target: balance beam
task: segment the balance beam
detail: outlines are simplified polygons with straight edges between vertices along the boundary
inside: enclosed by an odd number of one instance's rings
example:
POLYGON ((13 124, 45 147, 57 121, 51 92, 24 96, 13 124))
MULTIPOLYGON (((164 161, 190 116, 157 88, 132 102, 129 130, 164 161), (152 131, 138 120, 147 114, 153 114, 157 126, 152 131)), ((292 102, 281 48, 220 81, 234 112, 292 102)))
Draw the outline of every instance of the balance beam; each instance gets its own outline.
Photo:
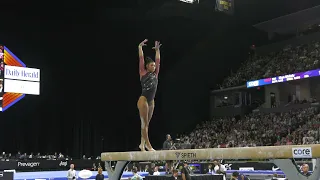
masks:
POLYGON ((316 144, 314 145, 297 145, 275 146, 248 147, 232 148, 220 148, 198 149, 171 150, 153 151, 149 151, 141 152, 143 151, 125 152, 106 152, 101 154, 101 161, 145 161, 168 160, 196 160, 219 159, 280 159, 303 158, 320 158, 320 144, 316 144))

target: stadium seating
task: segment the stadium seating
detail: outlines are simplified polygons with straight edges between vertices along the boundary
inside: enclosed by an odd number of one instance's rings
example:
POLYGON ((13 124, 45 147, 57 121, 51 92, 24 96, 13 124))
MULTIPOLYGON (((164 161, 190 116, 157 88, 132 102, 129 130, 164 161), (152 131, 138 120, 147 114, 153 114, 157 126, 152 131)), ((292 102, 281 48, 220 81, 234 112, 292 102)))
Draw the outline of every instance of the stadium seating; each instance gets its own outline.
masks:
POLYGON ((271 53, 266 56, 252 56, 241 66, 237 72, 231 75, 224 80, 222 84, 222 88, 227 88, 245 84, 247 81, 282 75, 288 74, 296 72, 302 72, 307 70, 316 69, 320 67, 319 61, 320 59, 320 52, 319 42, 314 42, 312 43, 295 47, 288 46, 283 48, 283 50, 275 53, 271 53))
POLYGON ((257 113, 253 113, 241 119, 231 118, 224 118, 214 119, 211 121, 207 121, 198 126, 195 130, 188 135, 182 136, 181 138, 183 142, 195 145, 195 148, 240 147, 266 146, 275 145, 303 144, 312 143, 320 143, 315 140, 318 139, 319 133, 317 130, 317 125, 320 121, 320 116, 318 108, 314 107, 297 110, 277 114, 273 113, 269 114, 257 113))
MULTIPOLYGON (((315 102, 310 100, 310 103, 304 104, 299 102, 299 107, 290 109, 286 112, 282 112, 276 109, 271 113, 267 113, 263 111, 254 112, 242 118, 239 117, 235 118, 230 117, 222 118, 214 118, 213 120, 205 122, 199 125, 191 133, 180 137, 182 142, 192 144, 195 148, 238 147, 263 146, 275 145, 306 144, 319 143, 320 135, 319 128, 320 120, 320 116, 318 107, 313 107, 309 104, 315 102)), ((254 80, 310 70, 319 68, 320 51, 319 42, 314 42, 302 45, 295 47, 288 46, 277 52, 264 56, 253 55, 244 63, 236 73, 232 74, 223 81, 222 88, 228 88, 243 85, 250 80, 254 80)))

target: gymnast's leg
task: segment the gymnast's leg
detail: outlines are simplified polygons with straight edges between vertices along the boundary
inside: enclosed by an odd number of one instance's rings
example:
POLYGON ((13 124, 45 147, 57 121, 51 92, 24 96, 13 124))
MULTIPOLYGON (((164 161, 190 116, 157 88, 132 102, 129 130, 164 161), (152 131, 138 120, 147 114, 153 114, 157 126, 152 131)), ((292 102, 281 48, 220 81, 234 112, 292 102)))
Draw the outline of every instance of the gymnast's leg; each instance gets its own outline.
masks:
POLYGON ((148 119, 147 130, 149 128, 149 124, 152 118, 154 110, 155 104, 154 100, 149 103, 149 107, 147 108, 149 108, 148 113, 148 119))
POLYGON ((154 100, 152 100, 152 101, 148 103, 148 122, 146 126, 147 131, 147 133, 149 129, 149 125, 153 115, 155 104, 154 100))
POLYGON ((146 148, 151 151, 153 151, 154 150, 151 145, 149 141, 147 126, 148 122, 148 117, 149 107, 147 101, 147 99, 143 96, 141 96, 138 101, 138 106, 141 122, 141 134, 142 138, 141 139, 141 143, 139 146, 139 147, 143 152, 145 149, 144 143, 145 144, 146 142, 146 148))

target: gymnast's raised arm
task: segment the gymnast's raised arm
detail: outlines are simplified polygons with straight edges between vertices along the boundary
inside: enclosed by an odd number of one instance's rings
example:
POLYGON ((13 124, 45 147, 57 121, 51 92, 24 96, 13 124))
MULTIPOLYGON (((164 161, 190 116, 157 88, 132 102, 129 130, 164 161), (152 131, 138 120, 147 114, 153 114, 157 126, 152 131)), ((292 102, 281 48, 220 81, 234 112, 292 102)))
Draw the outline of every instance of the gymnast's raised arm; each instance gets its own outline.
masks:
POLYGON ((160 41, 155 41, 155 46, 152 48, 156 51, 155 60, 156 67, 155 72, 155 74, 158 76, 160 68, 160 48, 162 44, 160 44, 160 41))
POLYGON ((143 46, 147 46, 146 45, 145 43, 149 40, 146 39, 140 43, 138 47, 139 55, 139 73, 141 78, 145 73, 146 75, 146 71, 144 63, 144 59, 143 46))

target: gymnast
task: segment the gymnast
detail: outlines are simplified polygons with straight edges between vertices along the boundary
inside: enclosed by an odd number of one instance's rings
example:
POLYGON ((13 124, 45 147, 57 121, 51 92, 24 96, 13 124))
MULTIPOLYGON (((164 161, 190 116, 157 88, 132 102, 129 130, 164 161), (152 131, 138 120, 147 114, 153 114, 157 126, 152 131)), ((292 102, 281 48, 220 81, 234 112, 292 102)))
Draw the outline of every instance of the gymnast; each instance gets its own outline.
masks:
POLYGON ((151 49, 154 49, 156 54, 155 57, 155 62, 149 57, 144 58, 143 50, 143 46, 145 46, 148 40, 146 39, 140 43, 138 47, 139 55, 139 70, 140 78, 142 89, 142 93, 138 100, 137 105, 141 121, 141 142, 139 146, 140 150, 145 152, 145 147, 149 151, 156 151, 152 147, 149 140, 148 133, 149 124, 153 114, 155 104, 154 100, 157 89, 160 60, 160 49, 161 45, 159 41, 155 41, 155 46, 151 49))

